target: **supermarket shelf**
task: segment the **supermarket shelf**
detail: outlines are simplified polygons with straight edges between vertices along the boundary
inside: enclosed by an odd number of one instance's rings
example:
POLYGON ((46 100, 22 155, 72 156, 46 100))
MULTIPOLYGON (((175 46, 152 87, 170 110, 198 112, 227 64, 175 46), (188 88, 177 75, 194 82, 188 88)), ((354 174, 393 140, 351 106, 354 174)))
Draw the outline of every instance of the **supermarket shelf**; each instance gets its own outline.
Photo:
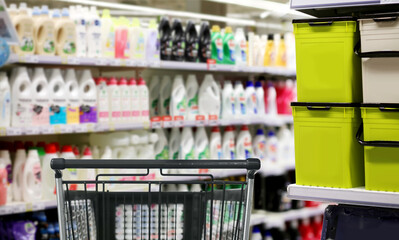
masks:
POLYGON ((21 213, 34 211, 38 211, 48 209, 52 209, 57 207, 57 203, 54 199, 54 201, 40 201, 31 203, 19 202, 15 202, 7 205, 1 206, 0 207, 0 216, 4 215, 8 215, 21 213))
POLYGON ((71 65, 105 67, 125 67, 142 68, 161 69, 180 70, 203 71, 226 72, 239 72, 264 74, 280 76, 296 76, 296 72, 295 69, 291 69, 280 67, 255 67, 219 64, 209 65, 205 63, 180 62, 170 61, 158 61, 154 62, 140 61, 129 59, 92 58, 68 57, 68 58, 56 56, 45 56, 33 55, 19 56, 13 53, 8 60, 8 64, 20 63, 50 65, 71 65))
POLYGON ((395 208, 399 208, 399 192, 395 192, 373 191, 365 190, 364 187, 355 188, 347 189, 333 188, 323 187, 318 187, 295 185, 293 184, 288 187, 288 197, 293 198, 291 199, 306 200, 324 202, 330 202, 342 204, 358 205, 378 207, 395 208))
POLYGON ((148 129, 180 127, 216 126, 239 125, 248 125, 261 124, 271 126, 280 126, 284 124, 290 124, 294 122, 292 116, 276 116, 274 117, 266 116, 262 117, 250 118, 242 120, 206 120, 192 121, 188 120, 182 121, 166 121, 148 122, 124 123, 116 124, 110 123, 106 124, 102 123, 95 124, 87 123, 89 124, 67 125, 56 125, 36 127, 35 126, 25 127, 16 127, 0 128, 0 136, 11 136, 34 135, 62 134, 73 133, 78 133, 101 132, 121 130, 148 129))
POLYGON ((312 217, 324 214, 324 211, 328 204, 323 204, 317 207, 311 207, 299 209, 296 209, 284 212, 271 212, 260 210, 255 210, 251 215, 251 226, 257 225, 264 224, 269 228, 278 227, 284 224, 285 222, 290 221, 312 217))

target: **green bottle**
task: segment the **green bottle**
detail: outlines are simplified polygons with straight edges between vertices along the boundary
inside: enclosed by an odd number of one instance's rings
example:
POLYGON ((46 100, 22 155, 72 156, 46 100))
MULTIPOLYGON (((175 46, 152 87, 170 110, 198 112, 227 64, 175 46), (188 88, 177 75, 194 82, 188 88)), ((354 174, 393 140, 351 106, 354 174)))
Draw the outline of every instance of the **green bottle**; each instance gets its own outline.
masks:
POLYGON ((212 28, 211 41, 211 58, 217 61, 215 62, 217 63, 223 63, 223 40, 220 32, 220 28, 218 25, 214 25, 212 28))
POLYGON ((223 55, 224 55, 223 59, 223 63, 226 64, 235 64, 235 41, 233 32, 231 27, 227 27, 226 26, 225 31, 223 38, 223 55))

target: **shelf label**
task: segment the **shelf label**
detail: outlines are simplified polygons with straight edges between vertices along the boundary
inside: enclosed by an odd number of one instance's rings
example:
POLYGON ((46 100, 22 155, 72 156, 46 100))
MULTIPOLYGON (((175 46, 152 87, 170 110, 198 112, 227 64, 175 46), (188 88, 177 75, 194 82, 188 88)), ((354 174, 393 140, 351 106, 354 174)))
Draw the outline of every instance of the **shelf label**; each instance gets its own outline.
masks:
POLYGON ((136 63, 138 67, 145 67, 147 65, 145 61, 137 61, 136 63))
POLYGON ((170 116, 163 116, 162 118, 163 128, 170 128, 174 127, 174 122, 172 121, 172 117, 170 116))
POLYGON ((110 65, 115 66, 120 66, 120 59, 112 59, 110 63, 110 65))
POLYGON ((61 125, 54 125, 53 128, 53 132, 56 134, 60 134, 61 132, 61 125))
POLYGON ((0 127, 0 136, 6 136, 7 134, 7 129, 4 127, 0 127))
POLYGON ((145 121, 141 124, 143 124, 143 128, 146 129, 150 129, 151 125, 151 122, 149 121, 145 121))
POLYGON ((208 116, 209 124, 210 126, 214 126, 219 125, 219 123, 218 116, 216 115, 210 115, 208 116))
POLYGON ((61 56, 61 64, 68 64, 68 58, 64 56, 61 56))
POLYGON ((175 126, 176 127, 183 127, 184 125, 184 116, 174 116, 175 126))
POLYGON ((92 123, 88 123, 84 125, 86 125, 86 128, 87 132, 92 133, 90 132, 94 132, 95 128, 95 125, 92 123))
POLYGON ((54 133, 53 128, 47 126, 43 126, 43 128, 42 126, 40 132, 43 134, 52 134, 54 133))
POLYGON ((81 133, 87 132, 87 128, 88 127, 84 126, 84 124, 79 124, 78 126, 77 124, 76 131, 76 132, 81 133))
POLYGON ((70 64, 75 65, 79 65, 80 63, 80 58, 74 57, 68 57, 67 63, 70 64))
POLYGON ((44 203, 38 202, 40 203, 37 203, 33 204, 32 209, 33 211, 37 211, 44 210, 45 208, 45 207, 44 203))
POLYGON ((31 203, 26 203, 25 207, 26 211, 26 212, 30 212, 34 210, 33 204, 31 203))
POLYGON ((100 57, 102 58, 97 58, 95 62, 96 65, 101 66, 106 66, 108 63, 108 59, 104 58, 100 57))
POLYGON ((216 60, 214 59, 208 59, 207 62, 207 70, 212 70, 210 71, 215 70, 217 69, 216 60))
POLYGON ((204 115, 197 115, 195 121, 196 119, 196 126, 205 126, 206 124, 206 119, 204 115))
POLYGON ((26 135, 36 135, 40 133, 40 131, 39 127, 29 127, 25 128, 25 131, 24 131, 26 135))
POLYGON ((151 128, 155 129, 163 127, 162 126, 161 117, 152 117, 151 120, 151 128))
POLYGON ((13 208, 10 206, 5 205, 5 206, 0 207, 0 216, 2 215, 6 215, 14 213, 13 212, 13 208))
POLYGON ((8 128, 7 131, 7 135, 12 136, 22 135, 22 129, 17 127, 11 127, 13 128, 8 128))
POLYGON ((22 213, 27 211, 28 210, 27 205, 28 204, 24 205, 26 204, 18 204, 20 205, 16 205, 14 211, 14 213, 22 213))

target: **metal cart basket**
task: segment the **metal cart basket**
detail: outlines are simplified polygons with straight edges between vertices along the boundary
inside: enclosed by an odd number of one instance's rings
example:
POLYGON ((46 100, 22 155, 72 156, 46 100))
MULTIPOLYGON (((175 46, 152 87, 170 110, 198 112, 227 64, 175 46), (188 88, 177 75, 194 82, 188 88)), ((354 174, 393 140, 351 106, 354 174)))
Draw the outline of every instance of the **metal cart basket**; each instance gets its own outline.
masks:
POLYGON ((70 160, 58 158, 51 161, 51 166, 55 171, 59 223, 61 240, 134 240, 151 239, 166 240, 173 239, 196 240, 245 240, 249 238, 250 217, 255 173, 260 167, 259 159, 237 160, 87 160, 70 160), (216 169, 222 171, 229 169, 247 169, 246 179, 238 181, 228 181, 216 180, 213 175, 208 173, 194 174, 193 169, 216 169), (99 173, 94 179, 75 181, 62 179, 62 173, 63 169, 76 169, 81 172, 96 168, 99 173), (186 184, 191 186, 191 191, 176 191, 176 184, 186 184), (162 174, 162 180, 147 180, 150 174, 162 174), (104 174, 101 170, 115 169, 116 173, 104 174), (171 171, 168 169, 178 169, 179 175, 176 170, 171 171))

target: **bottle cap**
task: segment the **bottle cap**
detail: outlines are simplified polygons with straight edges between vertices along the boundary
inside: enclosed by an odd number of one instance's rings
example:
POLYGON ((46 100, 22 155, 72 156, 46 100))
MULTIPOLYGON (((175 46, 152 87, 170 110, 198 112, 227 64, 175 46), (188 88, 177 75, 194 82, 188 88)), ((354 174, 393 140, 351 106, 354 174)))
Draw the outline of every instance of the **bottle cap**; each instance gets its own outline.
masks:
POLYGON ((66 145, 62 146, 61 152, 73 152, 72 147, 71 145, 66 145))
POLYGON ((92 156, 91 149, 88 147, 87 146, 84 150, 83 155, 86 156, 92 156))
POLYGON ((220 132, 220 130, 218 126, 214 126, 213 128, 212 126, 211 132, 220 132))
POLYGON ((76 146, 74 146, 72 152, 73 150, 74 155, 76 156, 80 156, 80 152, 78 147, 76 146))
POLYGON ((142 86, 140 85, 146 85, 146 84, 145 80, 141 77, 140 76, 138 83, 138 85, 142 86))
POLYGON ((127 85, 127 80, 126 79, 122 77, 119 81, 118 84, 119 85, 127 85))
POLYGON ((259 128, 260 129, 257 129, 256 135, 264 135, 264 133, 263 129, 259 128))
POLYGON ((130 78, 128 81, 128 85, 137 85, 136 79, 134 78, 130 78))
POLYGON ((262 82, 260 81, 256 81, 255 86, 257 88, 263 87, 262 86, 262 82))
POLYGON ((32 141, 26 141, 24 145, 25 149, 29 149, 33 147, 34 145, 32 141))
POLYGON ((60 148, 59 143, 57 142, 52 142, 52 144, 54 144, 56 148, 57 152, 59 152, 60 148))
POLYGON ((117 85, 117 82, 116 78, 112 77, 108 80, 107 85, 117 85))
POLYGON ((68 8, 63 8, 62 11, 62 16, 65 17, 69 17, 69 12, 68 8))
POLYGON ((24 146, 23 142, 21 141, 15 141, 14 144, 14 149, 16 150, 21 149, 25 149, 24 146))
POLYGON ((274 35, 272 34, 268 34, 268 40, 274 40, 274 35))
POLYGON ((53 18, 59 18, 61 16, 60 11, 59 9, 54 9, 52 15, 53 18))
POLYGON ((246 84, 247 87, 253 87, 254 85, 252 81, 247 81, 246 84))
POLYGON ((226 26, 228 27, 225 27, 225 33, 232 33, 233 32, 231 27, 230 26, 226 26))
POLYGON ((39 141, 36 145, 37 147, 41 147, 45 149, 46 145, 47 144, 43 141, 39 141))
POLYGON ((275 135, 274 131, 269 131, 268 134, 269 137, 275 136, 275 135))
POLYGON ((45 147, 45 150, 46 154, 53 154, 57 152, 57 150, 55 144, 49 143, 51 144, 47 144, 45 147))
POLYGON ((260 233, 261 232, 259 228, 260 227, 255 226, 254 228, 253 226, 253 233, 260 233))
POLYGON ((27 10, 27 3, 23 2, 21 2, 19 6, 19 10, 27 10))
POLYGON ((41 10, 41 14, 44 15, 48 15, 49 13, 49 9, 47 5, 42 5, 41 10))
POLYGON ((32 14, 33 16, 37 16, 41 15, 41 12, 39 7, 38 6, 34 6, 36 7, 33 7, 32 14))
POLYGON ((217 25, 213 25, 212 28, 212 32, 220 32, 220 27, 217 25))
POLYGON ((248 131, 249 129, 247 125, 242 125, 241 127, 241 131, 248 131))
POLYGON ((234 130, 232 126, 228 126, 223 130, 228 131, 234 131, 234 130))

